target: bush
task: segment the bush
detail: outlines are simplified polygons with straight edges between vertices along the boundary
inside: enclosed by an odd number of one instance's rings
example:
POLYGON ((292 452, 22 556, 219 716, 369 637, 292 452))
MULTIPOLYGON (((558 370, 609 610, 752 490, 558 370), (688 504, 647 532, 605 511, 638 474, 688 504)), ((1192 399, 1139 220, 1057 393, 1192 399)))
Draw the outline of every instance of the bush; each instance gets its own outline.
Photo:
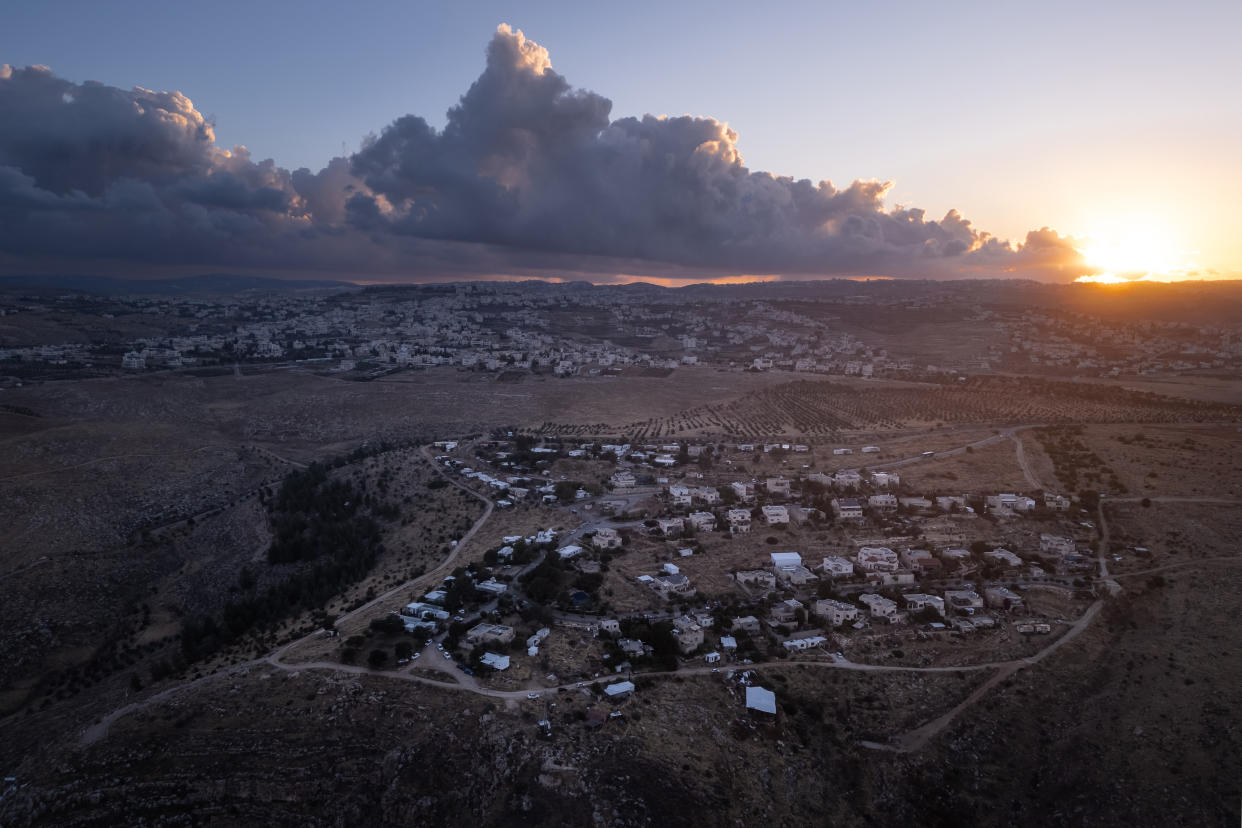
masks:
POLYGON ((378 669, 383 667, 388 661, 388 654, 386 650, 380 649, 373 649, 368 656, 368 665, 373 669, 378 669))

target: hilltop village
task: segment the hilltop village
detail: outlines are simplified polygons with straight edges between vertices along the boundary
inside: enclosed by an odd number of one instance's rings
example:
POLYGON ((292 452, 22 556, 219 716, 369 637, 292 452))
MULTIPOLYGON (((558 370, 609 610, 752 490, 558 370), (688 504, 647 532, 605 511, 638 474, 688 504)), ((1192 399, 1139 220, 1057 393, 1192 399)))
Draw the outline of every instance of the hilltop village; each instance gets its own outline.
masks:
MULTIPOLYGON (((435 461, 451 479, 494 503, 500 524, 525 525, 522 514, 550 508, 562 515, 557 526, 509 535, 428 590, 388 607, 389 620, 373 620, 371 630, 412 633, 415 643, 399 645, 393 667, 426 671, 425 653, 497 688, 541 690, 568 682, 598 682, 607 696, 627 696, 641 674, 682 669, 733 670, 775 658, 955 666, 969 659, 994 661, 1028 655, 1068 629, 1098 596, 1119 589, 1100 554, 1094 514, 1069 497, 1045 491, 941 494, 908 490, 897 469, 936 457, 932 450, 897 459, 879 446, 820 446, 784 443, 576 444, 516 436, 438 443, 435 461)), ((340 642, 340 658, 353 663, 373 641, 356 635, 340 642)), ((372 667, 390 664, 383 649, 371 653, 372 667)), ((973 452, 971 444, 947 453, 973 452)))

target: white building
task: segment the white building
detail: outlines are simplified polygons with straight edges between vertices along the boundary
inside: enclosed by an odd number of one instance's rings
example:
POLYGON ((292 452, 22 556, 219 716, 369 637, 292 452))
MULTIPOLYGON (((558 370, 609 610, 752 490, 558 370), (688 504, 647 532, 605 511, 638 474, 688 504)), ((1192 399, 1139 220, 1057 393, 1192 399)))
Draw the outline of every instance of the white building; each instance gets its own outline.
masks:
POLYGON ((945 601, 941 597, 927 594, 917 593, 909 593, 902 596, 907 610, 912 611, 920 611, 929 608, 934 609, 941 617, 945 617, 945 601))
POLYGON ((828 578, 835 579, 849 577, 854 574, 854 564, 845 558, 837 556, 824 557, 820 568, 828 578))
POLYGON ((864 546, 859 549, 856 560, 859 567, 865 572, 895 572, 899 567, 898 554, 888 547, 876 547, 864 546))
POLYGON ((871 617, 875 619, 884 619, 892 622, 896 620, 897 612, 897 606, 895 602, 881 595, 870 593, 865 593, 859 596, 859 601, 869 608, 871 617))
POLYGON ((783 505, 766 505, 761 508, 767 525, 789 524, 789 514, 787 508, 783 505))
POLYGON ((592 545, 597 549, 604 550, 618 548, 622 545, 622 539, 615 529, 605 527, 597 530, 592 539, 592 545))
POLYGON ((857 607, 847 603, 832 599, 820 599, 815 602, 815 614, 833 626, 839 626, 849 621, 856 621, 860 612, 857 607))

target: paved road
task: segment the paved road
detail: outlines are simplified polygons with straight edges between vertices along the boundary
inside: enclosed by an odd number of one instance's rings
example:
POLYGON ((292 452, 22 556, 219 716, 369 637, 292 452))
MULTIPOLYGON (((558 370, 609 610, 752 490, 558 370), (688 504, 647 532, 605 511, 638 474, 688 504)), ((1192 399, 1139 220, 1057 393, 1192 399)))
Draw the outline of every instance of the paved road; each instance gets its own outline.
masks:
MULTIPOLYGON (((924 461, 932 461, 945 457, 966 453, 968 449, 977 449, 1003 440, 1015 438, 1016 433, 1020 431, 1044 427, 1044 424, 1027 424, 1003 429, 988 437, 954 448, 940 451, 928 456, 922 454, 884 463, 870 464, 865 467, 871 471, 892 468, 896 468, 924 461)), ((1020 463, 1024 460, 1020 453, 1020 463)))

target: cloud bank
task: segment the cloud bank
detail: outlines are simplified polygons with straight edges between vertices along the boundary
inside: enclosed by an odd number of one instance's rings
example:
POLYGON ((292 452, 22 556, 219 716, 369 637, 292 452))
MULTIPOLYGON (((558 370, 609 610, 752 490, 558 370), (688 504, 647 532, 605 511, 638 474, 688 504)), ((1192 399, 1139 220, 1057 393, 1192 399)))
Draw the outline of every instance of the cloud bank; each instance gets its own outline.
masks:
POLYGON ((574 87, 553 70, 546 49, 503 24, 487 46, 485 70, 450 112, 443 131, 412 114, 396 119, 350 158, 334 158, 320 171, 280 169, 272 160, 255 162, 244 147, 217 148, 211 123, 180 92, 126 91, 93 82, 75 84, 42 67, 0 67, 0 269, 20 272, 39 262, 84 272, 104 262, 127 268, 220 267, 359 278, 427 280, 498 276, 567 275, 605 281, 620 273, 698 280, 755 273, 801 278, 860 275, 935 278, 1015 276, 1067 280, 1088 272, 1071 239, 1043 227, 1015 246, 978 230, 954 210, 932 221, 919 208, 884 208, 887 183, 859 180, 844 188, 752 171, 744 166, 736 133, 714 118, 645 116, 612 119, 609 99, 574 87))

